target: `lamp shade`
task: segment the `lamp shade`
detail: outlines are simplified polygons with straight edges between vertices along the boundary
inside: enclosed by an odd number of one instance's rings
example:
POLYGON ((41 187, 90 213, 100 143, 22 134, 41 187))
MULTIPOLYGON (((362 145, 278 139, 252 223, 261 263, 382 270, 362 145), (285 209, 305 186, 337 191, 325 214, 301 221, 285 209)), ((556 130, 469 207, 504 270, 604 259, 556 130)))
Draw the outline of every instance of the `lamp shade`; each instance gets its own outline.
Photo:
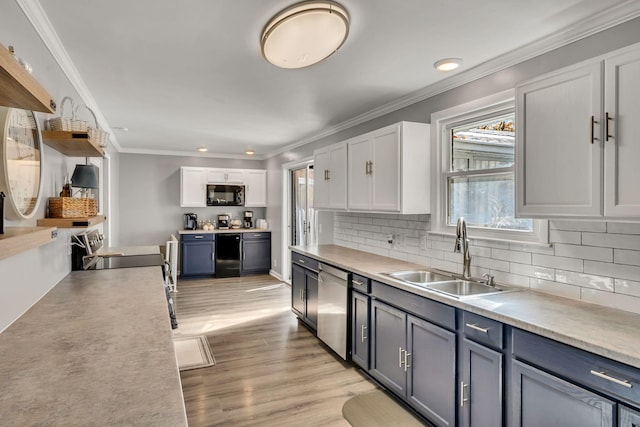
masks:
POLYGON ((77 164, 73 173, 71 180, 73 187, 82 188, 90 188, 94 189, 99 188, 98 172, 98 168, 93 165, 85 165, 77 164))

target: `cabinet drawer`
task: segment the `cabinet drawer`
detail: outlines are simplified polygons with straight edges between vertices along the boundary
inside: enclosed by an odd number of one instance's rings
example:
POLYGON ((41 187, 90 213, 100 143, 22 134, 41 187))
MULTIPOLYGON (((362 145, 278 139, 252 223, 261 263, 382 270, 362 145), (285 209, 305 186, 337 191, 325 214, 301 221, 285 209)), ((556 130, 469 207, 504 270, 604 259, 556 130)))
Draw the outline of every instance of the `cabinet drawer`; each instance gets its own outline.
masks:
POLYGON ((271 233, 267 232, 244 232, 246 233, 242 233, 242 236, 243 240, 259 240, 270 239, 271 235, 271 233))
POLYGON ((479 343, 498 349, 503 349, 503 327, 502 323, 470 312, 463 311, 462 319, 463 329, 465 336, 479 343))
POLYGON ((181 238, 183 239, 181 240, 185 242, 196 241, 214 241, 215 239, 215 234, 211 233, 202 233, 200 234, 183 234, 181 238))
POLYGON ((373 280, 371 282, 371 293, 374 298, 379 299, 388 303, 407 312, 441 326, 450 330, 455 330, 455 310, 453 307, 398 289, 373 280))
POLYGON ((513 329, 513 352, 514 356, 576 383, 604 393, 636 406, 640 405, 640 370, 624 364, 530 333, 515 329, 513 329))
POLYGON ((292 262, 299 265, 303 267, 318 272, 319 262, 316 260, 307 256, 294 252, 292 252, 292 262))
POLYGON ((356 274, 352 274, 352 288, 357 291, 362 293, 367 294, 371 291, 371 282, 369 278, 356 274))

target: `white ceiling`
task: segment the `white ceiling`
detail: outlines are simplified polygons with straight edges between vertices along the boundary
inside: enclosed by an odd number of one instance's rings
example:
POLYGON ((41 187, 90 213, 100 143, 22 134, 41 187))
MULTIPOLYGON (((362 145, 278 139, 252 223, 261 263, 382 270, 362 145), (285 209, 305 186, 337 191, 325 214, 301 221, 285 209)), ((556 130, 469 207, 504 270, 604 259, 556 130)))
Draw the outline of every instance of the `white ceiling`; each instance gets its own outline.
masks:
POLYGON ((275 14, 295 2, 290 0, 134 0, 86 1, 82 0, 29 0, 18 0, 35 10, 44 11, 53 30, 47 42, 50 47, 61 42, 60 56, 67 56, 78 73, 72 80, 89 105, 94 105, 115 137, 115 145, 123 152, 160 152, 196 155, 196 147, 203 145, 209 148, 209 155, 228 157, 247 157, 243 153, 251 147, 260 159, 284 146, 311 140, 320 133, 415 92, 438 84, 456 74, 470 74, 510 52, 510 58, 517 56, 517 49, 560 31, 586 25, 583 21, 615 6, 629 5, 630 0, 365 0, 341 0, 351 17, 350 35, 342 48, 327 60, 311 67, 295 70, 279 69, 266 62, 260 54, 259 38, 266 22, 275 14), (433 62, 446 57, 464 58, 463 66, 453 73, 443 74, 434 70, 433 62), (129 128, 126 133, 116 127, 129 128))

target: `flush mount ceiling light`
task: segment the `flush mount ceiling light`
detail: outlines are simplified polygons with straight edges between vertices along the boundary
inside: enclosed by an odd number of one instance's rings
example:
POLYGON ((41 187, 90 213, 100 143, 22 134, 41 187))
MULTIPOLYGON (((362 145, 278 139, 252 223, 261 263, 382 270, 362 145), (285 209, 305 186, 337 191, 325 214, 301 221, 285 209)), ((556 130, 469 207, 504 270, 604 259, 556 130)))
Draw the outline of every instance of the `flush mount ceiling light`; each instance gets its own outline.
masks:
POLYGON ((261 39, 261 47, 263 56, 270 62, 278 67, 290 69, 307 67, 323 60, 340 48, 346 39, 349 31, 349 18, 345 9, 337 3, 329 1, 308 1, 296 4, 284 10, 271 19, 264 29, 261 39))
POLYGON ((436 70, 445 72, 447 71, 451 71, 459 67, 462 63, 462 59, 458 58, 445 58, 447 59, 442 59, 434 63, 434 67, 436 70))
POLYGON ((208 150, 209 149, 204 146, 199 146, 197 149, 197 151, 202 152, 207 152, 208 150))
POLYGON ((245 152, 248 155, 254 155, 255 153, 255 151, 250 149, 245 152))

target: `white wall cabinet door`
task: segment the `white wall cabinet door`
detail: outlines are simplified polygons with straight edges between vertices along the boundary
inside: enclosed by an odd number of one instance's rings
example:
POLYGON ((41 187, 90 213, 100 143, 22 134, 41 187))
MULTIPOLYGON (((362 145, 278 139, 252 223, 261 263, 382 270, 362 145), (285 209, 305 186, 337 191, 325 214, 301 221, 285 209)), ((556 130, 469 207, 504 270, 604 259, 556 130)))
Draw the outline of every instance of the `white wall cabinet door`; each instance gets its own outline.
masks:
POLYGON ((206 169, 195 167, 181 167, 180 175, 181 179, 181 190, 180 207, 206 207, 206 184, 205 177, 206 169))
POLYGON ((347 149, 345 143, 339 143, 314 151, 314 208, 320 209, 343 210, 347 208, 347 149))
POLYGON ((605 124, 604 141, 605 170, 604 181, 604 213, 607 218, 628 217, 640 218, 640 191, 638 187, 640 179, 640 47, 636 47, 630 50, 605 59, 605 113, 604 120, 605 124))
POLYGON ((243 179, 245 186, 245 207, 266 207, 267 203, 267 170, 245 170, 243 179))
POLYGON ((347 142, 348 150, 348 208, 351 210, 371 210, 371 198, 372 180, 369 171, 373 155, 372 142, 369 133, 360 137, 353 139, 347 142))
POLYGON ((524 217, 598 217, 602 215, 602 120, 600 115, 603 97, 602 80, 602 61, 592 61, 539 77, 516 86, 516 143, 517 215, 524 217))
MULTIPOLYGON (((395 212, 400 211, 400 187, 401 183, 400 164, 400 138, 401 134, 399 126, 391 128, 386 128, 379 132, 375 132, 371 137, 372 159, 369 168, 369 172, 371 179, 371 210, 378 211, 386 211, 395 212)), ((423 185, 428 185, 427 181, 423 185)))
POLYGON ((242 184, 244 179, 244 171, 241 169, 227 169, 207 168, 207 183, 217 183, 242 184))

